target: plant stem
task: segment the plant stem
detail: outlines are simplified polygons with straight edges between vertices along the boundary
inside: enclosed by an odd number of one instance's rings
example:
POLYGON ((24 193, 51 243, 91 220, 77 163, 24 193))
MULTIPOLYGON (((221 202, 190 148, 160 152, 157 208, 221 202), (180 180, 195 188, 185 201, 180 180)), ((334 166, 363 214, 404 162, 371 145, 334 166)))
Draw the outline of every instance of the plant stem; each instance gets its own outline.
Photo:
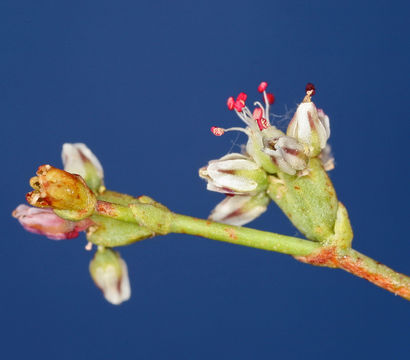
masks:
MULTIPOLYGON (((231 243, 241 245, 298 256, 304 256, 309 254, 320 247, 318 243, 293 237, 242 227, 218 223, 178 214, 172 213, 170 228, 170 232, 183 233, 231 243)), ((121 221, 139 223, 135 218, 130 208, 126 206, 99 200, 96 206, 96 214, 121 221)), ((116 244, 117 247, 122 244, 116 244)), ((110 244, 105 245, 110 247, 110 244)))
POLYGON ((403 274, 397 272, 373 259, 366 256, 350 248, 346 249, 341 249, 333 246, 331 247, 324 247, 307 256, 296 257, 297 260, 313 265, 330 267, 342 269, 352 274, 365 279, 380 287, 404 298, 410 301, 410 278, 403 274))
MULTIPOLYGON (((342 269, 367 280, 382 288, 401 296, 410 301, 410 278, 391 269, 349 247, 348 248, 332 245, 331 246, 311 241, 264 231, 224 224, 183 215, 172 213, 166 208, 155 207, 156 211, 153 215, 152 223, 161 223, 161 218, 169 218, 170 222, 167 227, 167 232, 182 233, 245 246, 292 255, 298 260, 313 265, 324 266, 342 269)), ((109 193, 103 198, 108 201, 98 200, 95 213, 101 216, 124 222, 142 225, 127 203, 131 205, 139 203, 136 198, 115 193, 109 193), (121 202, 121 205, 110 201, 110 200, 121 202)), ((100 240, 97 244, 109 247, 127 245, 137 240, 132 237, 124 237, 124 240, 117 240, 113 244, 109 238, 100 240)), ((151 216, 147 211, 145 220, 151 216)), ((144 208, 140 213, 144 215, 144 208)), ((146 229, 153 229, 149 225, 146 229)), ((144 204, 148 208, 150 204, 144 204)), ((150 220, 146 224, 150 224, 150 220)))
POLYGON ((177 214, 173 214, 173 220, 171 224, 171 232, 188 234, 231 243, 241 245, 298 256, 297 254, 309 254, 320 247, 318 243, 293 237, 242 227, 218 223, 207 220, 177 214))

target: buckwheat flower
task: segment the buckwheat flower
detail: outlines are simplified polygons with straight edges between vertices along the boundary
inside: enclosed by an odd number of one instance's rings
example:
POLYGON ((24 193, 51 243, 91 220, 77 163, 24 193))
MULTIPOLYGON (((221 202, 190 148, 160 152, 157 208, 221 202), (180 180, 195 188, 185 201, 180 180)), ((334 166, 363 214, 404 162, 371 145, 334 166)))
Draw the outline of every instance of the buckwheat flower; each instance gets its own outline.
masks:
POLYGON ((239 226, 245 225, 261 215, 266 211, 270 200, 266 193, 262 192, 255 196, 241 195, 227 196, 222 202, 218 204, 210 214, 209 219, 213 221, 239 226))
POLYGON ((79 233, 80 232, 85 230, 93 224, 92 220, 86 219, 76 222, 63 219, 55 214, 52 209, 46 208, 36 208, 21 204, 14 210, 12 214, 20 223, 24 228, 26 230, 33 233, 44 235, 50 239, 57 240, 70 239, 78 237, 79 233))
POLYGON ((104 175, 102 166, 98 159, 86 145, 82 143, 64 143, 62 150, 62 159, 64 166, 64 170, 70 173, 80 175, 91 189, 97 192, 102 189, 104 185, 103 181, 104 175))
POLYGON ((258 87, 258 91, 263 94, 264 104, 257 102, 254 103, 255 107, 252 113, 245 103, 247 97, 245 93, 240 93, 236 99, 232 97, 228 98, 227 105, 229 110, 234 110, 241 119, 246 124, 247 128, 234 127, 226 129, 218 127, 212 127, 211 130, 214 135, 220 136, 229 131, 240 131, 245 133, 248 137, 248 141, 246 145, 246 153, 261 167, 268 173, 273 174, 282 171, 291 175, 295 175, 297 171, 305 169, 307 165, 307 158, 305 154, 305 147, 295 139, 288 136, 269 123, 269 116, 270 106, 274 101, 274 95, 266 92, 268 84, 263 81, 258 87))
POLYGON ((220 159, 210 161, 207 166, 204 167, 199 170, 199 176, 208 181, 207 188, 209 190, 229 194, 255 194, 267 188, 267 176, 264 170, 262 169, 250 158, 240 154, 233 153, 224 156, 220 159))
POLYGON ((329 119, 322 110, 318 111, 315 105, 311 100, 311 96, 313 96, 315 92, 313 84, 308 84, 306 88, 306 95, 302 103, 298 107, 294 115, 287 128, 287 135, 293 137, 303 144, 307 146, 308 150, 307 152, 309 157, 314 157, 318 156, 321 150, 325 148, 328 139, 330 135, 330 130, 329 119))
POLYGON ((29 204, 38 207, 49 207, 58 210, 67 210, 76 212, 75 218, 69 220, 80 220, 88 216, 93 212, 96 201, 96 196, 83 180, 81 176, 64 171, 53 167, 49 165, 43 165, 38 168, 37 176, 30 179, 30 184, 34 190, 26 195, 26 199, 29 204))
POLYGON ((91 262, 89 267, 91 276, 98 288, 102 291, 104 296, 107 301, 115 305, 118 305, 125 301, 129 300, 131 293, 130 285, 127 266, 124 260, 120 257, 119 253, 107 248, 99 248, 91 262))
POLYGON ((297 170, 302 170, 306 168, 307 162, 307 158, 304 152, 304 146, 300 144, 297 140, 291 137, 287 136, 280 136, 280 137, 271 141, 271 148, 264 148, 264 152, 271 156, 273 161, 278 165, 281 170, 291 175, 295 174, 297 170))
POLYGON ((233 97, 228 98, 227 105, 228 109, 235 112, 240 119, 245 123, 246 128, 238 127, 225 128, 217 127, 212 127, 211 130, 214 135, 220 136, 229 131, 239 131, 245 133, 249 139, 247 145, 247 152, 252 159, 267 172, 274 173, 278 170, 277 165, 273 163, 270 157, 262 151, 270 139, 284 135, 280 130, 270 124, 269 118, 270 112, 270 106, 274 101, 274 95, 266 92, 268 84, 263 81, 258 87, 258 91, 263 94, 263 105, 260 101, 253 104, 256 106, 252 113, 246 105, 247 94, 241 92, 235 100, 233 97))

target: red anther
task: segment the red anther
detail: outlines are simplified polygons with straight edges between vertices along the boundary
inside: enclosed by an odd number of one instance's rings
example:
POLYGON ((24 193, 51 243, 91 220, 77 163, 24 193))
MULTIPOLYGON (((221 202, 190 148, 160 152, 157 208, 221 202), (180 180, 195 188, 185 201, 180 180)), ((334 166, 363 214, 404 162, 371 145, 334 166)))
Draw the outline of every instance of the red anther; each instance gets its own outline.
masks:
POLYGON ((311 96, 315 95, 315 91, 316 92, 314 84, 310 83, 307 83, 305 90, 307 94, 308 91, 312 91, 313 92, 309 95, 311 96))
POLYGON ((229 97, 227 101, 227 106, 229 110, 233 110, 234 109, 235 101, 233 97, 229 97))
POLYGON ((268 85, 268 83, 266 82, 261 82, 258 87, 258 92, 263 93, 266 89, 268 85))
POLYGON ((253 114, 253 116, 254 120, 257 122, 260 132, 268 127, 268 124, 265 118, 263 118, 263 110, 260 108, 255 108, 253 114))
POLYGON ((245 106, 245 102, 241 100, 237 100, 236 102, 235 100, 234 108, 239 112, 241 112, 245 106))
POLYGON ((216 136, 220 136, 224 134, 224 130, 221 128, 213 126, 214 127, 210 127, 212 128, 210 129, 212 133, 216 136))
POLYGON ((254 109, 253 114, 253 118, 257 121, 261 119, 263 115, 263 112, 261 108, 258 107, 254 109))
POLYGON ((275 98, 273 94, 271 93, 267 93, 266 96, 267 94, 267 99, 269 103, 269 104, 273 104, 275 100, 275 98))
POLYGON ((236 101, 239 102, 237 101, 241 101, 245 102, 247 98, 247 94, 242 92, 237 96, 236 101))

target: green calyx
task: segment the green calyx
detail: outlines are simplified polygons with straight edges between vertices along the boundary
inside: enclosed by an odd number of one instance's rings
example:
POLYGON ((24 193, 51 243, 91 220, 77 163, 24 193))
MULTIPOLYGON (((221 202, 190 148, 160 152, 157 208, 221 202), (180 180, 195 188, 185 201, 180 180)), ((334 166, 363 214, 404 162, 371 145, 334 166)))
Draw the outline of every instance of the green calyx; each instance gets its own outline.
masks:
POLYGON ((139 198, 140 203, 130 204, 129 206, 135 218, 140 225, 156 234, 165 235, 169 233, 171 228, 172 220, 172 212, 167 208, 161 204, 156 202, 150 198, 146 196, 139 198))
POLYGON ((103 268, 107 266, 113 266, 115 269, 118 277, 122 277, 121 276, 122 271, 120 261, 121 258, 118 252, 115 251, 108 248, 100 247, 95 254, 94 257, 90 263, 90 271, 93 276, 98 268, 103 268))
POLYGON ((276 176, 270 176, 269 181, 268 193, 272 200, 274 200, 298 230, 311 240, 320 242, 324 242, 334 235, 334 230, 338 209, 338 200, 333 185, 322 166, 320 160, 316 158, 311 158, 308 167, 309 174, 299 177, 286 174, 282 172, 278 172, 276 176))

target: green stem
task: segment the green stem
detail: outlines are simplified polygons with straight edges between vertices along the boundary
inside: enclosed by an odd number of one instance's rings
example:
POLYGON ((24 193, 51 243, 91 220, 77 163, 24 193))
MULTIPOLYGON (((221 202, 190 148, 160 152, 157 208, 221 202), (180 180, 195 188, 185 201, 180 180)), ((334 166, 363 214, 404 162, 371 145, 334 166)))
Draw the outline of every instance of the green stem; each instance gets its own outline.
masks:
POLYGON ((288 236, 247 228, 213 222, 208 220, 204 220, 188 216, 173 214, 173 220, 171 224, 171 232, 188 234, 231 243, 241 245, 298 256, 297 254, 309 254, 320 247, 317 243, 310 241, 288 236))
POLYGON ((404 298, 410 301, 410 278, 403 274, 397 272, 375 260, 362 254, 355 250, 350 248, 345 249, 334 246, 324 246, 307 256, 296 257, 297 260, 313 265, 330 267, 342 269, 354 275, 365 279, 380 287, 404 298))
MULTIPOLYGON (((231 243, 241 245, 298 256, 304 256, 309 254, 320 247, 318 243, 293 237, 242 227, 224 224, 182 215, 171 213, 169 228, 169 232, 179 233, 183 233, 231 243)), ((130 208, 126 206, 99 200, 96 206, 96 214, 117 220, 139 224, 130 208)), ((127 245, 127 243, 121 244, 116 243, 114 246, 127 245)), ((167 214, 170 210, 162 210, 167 214)), ((166 217, 159 214, 157 215, 161 217, 166 217)), ((158 221, 153 218, 153 222, 158 221)), ((105 245, 110 247, 110 244, 105 245)))
POLYGON ((108 191, 104 196, 100 196, 95 209, 95 215, 110 218, 112 222, 120 222, 126 228, 121 232, 121 226, 114 224, 106 224, 89 237, 89 241, 108 247, 127 245, 155 234, 183 233, 250 247, 292 255, 298 260, 309 264, 343 269, 374 284, 410 300, 410 279, 405 275, 398 273, 384 265, 350 248, 351 231, 338 231, 339 226, 345 230, 347 217, 343 217, 343 205, 339 204, 340 213, 336 220, 336 234, 342 241, 333 241, 325 244, 258 230, 230 225, 173 213, 166 208, 147 197, 134 198, 108 191), (98 231, 104 231, 100 237, 98 231))

